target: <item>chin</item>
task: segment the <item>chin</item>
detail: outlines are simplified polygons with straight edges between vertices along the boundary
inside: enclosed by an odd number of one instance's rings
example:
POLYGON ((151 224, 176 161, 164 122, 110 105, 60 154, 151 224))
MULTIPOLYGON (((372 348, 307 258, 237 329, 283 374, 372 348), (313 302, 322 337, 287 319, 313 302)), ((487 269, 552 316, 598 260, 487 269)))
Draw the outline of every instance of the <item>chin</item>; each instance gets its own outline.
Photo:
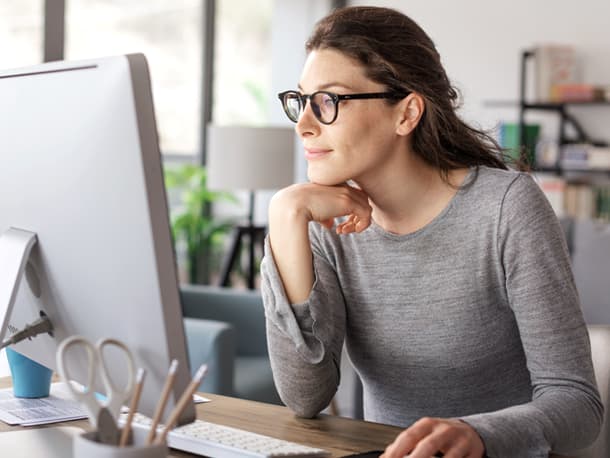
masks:
POLYGON ((322 173, 319 171, 312 171, 310 167, 308 170, 308 178, 311 183, 328 186, 333 186, 345 183, 349 178, 349 177, 340 174, 332 173, 322 173))

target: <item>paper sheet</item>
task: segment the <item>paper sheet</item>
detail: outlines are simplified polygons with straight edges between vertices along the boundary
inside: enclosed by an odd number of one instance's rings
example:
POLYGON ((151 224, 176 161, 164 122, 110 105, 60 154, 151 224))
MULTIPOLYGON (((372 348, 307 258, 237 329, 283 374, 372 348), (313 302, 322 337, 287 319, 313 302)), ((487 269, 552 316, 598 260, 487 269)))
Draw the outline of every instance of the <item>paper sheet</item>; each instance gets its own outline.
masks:
POLYGON ((9 388, 0 390, 0 420, 11 425, 17 425, 30 426, 87 418, 87 414, 77 401, 72 400, 65 387, 60 381, 51 385, 50 396, 45 398, 38 398, 30 399, 14 397, 12 388, 9 388))

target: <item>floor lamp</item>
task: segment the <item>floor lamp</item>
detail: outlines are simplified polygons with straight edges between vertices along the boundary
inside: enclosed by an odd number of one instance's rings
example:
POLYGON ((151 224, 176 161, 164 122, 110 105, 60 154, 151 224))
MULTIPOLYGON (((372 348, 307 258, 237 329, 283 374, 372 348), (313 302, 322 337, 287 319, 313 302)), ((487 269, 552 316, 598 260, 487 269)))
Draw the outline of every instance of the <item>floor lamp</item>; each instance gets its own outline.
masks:
POLYGON ((275 190, 294 183, 294 129, 290 127, 269 127, 225 126, 209 124, 207 134, 208 139, 206 155, 207 184, 210 189, 227 190, 249 190, 249 208, 247 223, 238 225, 234 228, 229 251, 222 264, 220 282, 220 286, 228 286, 230 273, 240 255, 244 239, 248 240, 249 253, 247 284, 250 289, 255 288, 255 245, 259 242, 262 250, 266 227, 254 225, 255 191, 260 190, 275 190))

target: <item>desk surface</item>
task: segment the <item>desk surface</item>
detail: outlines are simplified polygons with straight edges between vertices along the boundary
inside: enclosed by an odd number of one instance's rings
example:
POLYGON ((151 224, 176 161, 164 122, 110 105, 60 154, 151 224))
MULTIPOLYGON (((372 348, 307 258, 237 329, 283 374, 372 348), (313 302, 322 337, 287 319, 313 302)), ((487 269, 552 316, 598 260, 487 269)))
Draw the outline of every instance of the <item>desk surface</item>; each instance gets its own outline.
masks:
MULTIPOLYGON (((321 415, 315 419, 302 419, 295 416, 288 408, 284 407, 210 394, 202 393, 213 402, 196 405, 198 419, 234 427, 327 450, 335 457, 371 450, 382 450, 391 442, 401 430, 401 428, 374 423, 359 421, 327 415, 321 415)), ((90 429, 87 420, 80 420, 54 424, 49 426, 67 425, 90 429)), ((0 432, 21 429, 0 422, 0 432)), ((184 457, 193 455, 171 449, 170 457, 184 457)), ((10 377, 0 378, 0 388, 5 388, 11 385, 10 377)))
MULTIPOLYGON (((332 457, 341 457, 358 452, 373 450, 383 450, 401 432, 403 428, 327 415, 321 415, 315 419, 303 419, 297 417, 286 407, 244 400, 212 394, 200 393, 213 401, 196 405, 197 418, 207 421, 242 429, 273 437, 328 450, 332 457)), ((86 430, 90 429, 87 419, 53 424, 47 426, 75 426, 86 430)), ((10 426, 0 421, 0 432, 23 429, 17 426, 10 426)), ((187 457, 195 455, 171 449, 170 457, 187 457)), ((11 387, 11 377, 0 377, 0 388, 11 387)), ((568 458, 570 457, 551 454, 548 458, 568 458)))

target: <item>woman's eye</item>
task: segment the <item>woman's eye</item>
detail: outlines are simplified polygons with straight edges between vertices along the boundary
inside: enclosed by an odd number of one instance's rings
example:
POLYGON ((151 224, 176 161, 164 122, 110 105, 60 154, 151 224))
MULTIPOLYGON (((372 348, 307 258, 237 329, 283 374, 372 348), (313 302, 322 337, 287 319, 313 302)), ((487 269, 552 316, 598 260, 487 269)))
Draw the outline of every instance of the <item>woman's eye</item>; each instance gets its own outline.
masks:
POLYGON ((335 104, 334 103, 331 97, 327 96, 324 96, 322 103, 323 103, 324 107, 329 108, 333 108, 331 107, 335 104))

